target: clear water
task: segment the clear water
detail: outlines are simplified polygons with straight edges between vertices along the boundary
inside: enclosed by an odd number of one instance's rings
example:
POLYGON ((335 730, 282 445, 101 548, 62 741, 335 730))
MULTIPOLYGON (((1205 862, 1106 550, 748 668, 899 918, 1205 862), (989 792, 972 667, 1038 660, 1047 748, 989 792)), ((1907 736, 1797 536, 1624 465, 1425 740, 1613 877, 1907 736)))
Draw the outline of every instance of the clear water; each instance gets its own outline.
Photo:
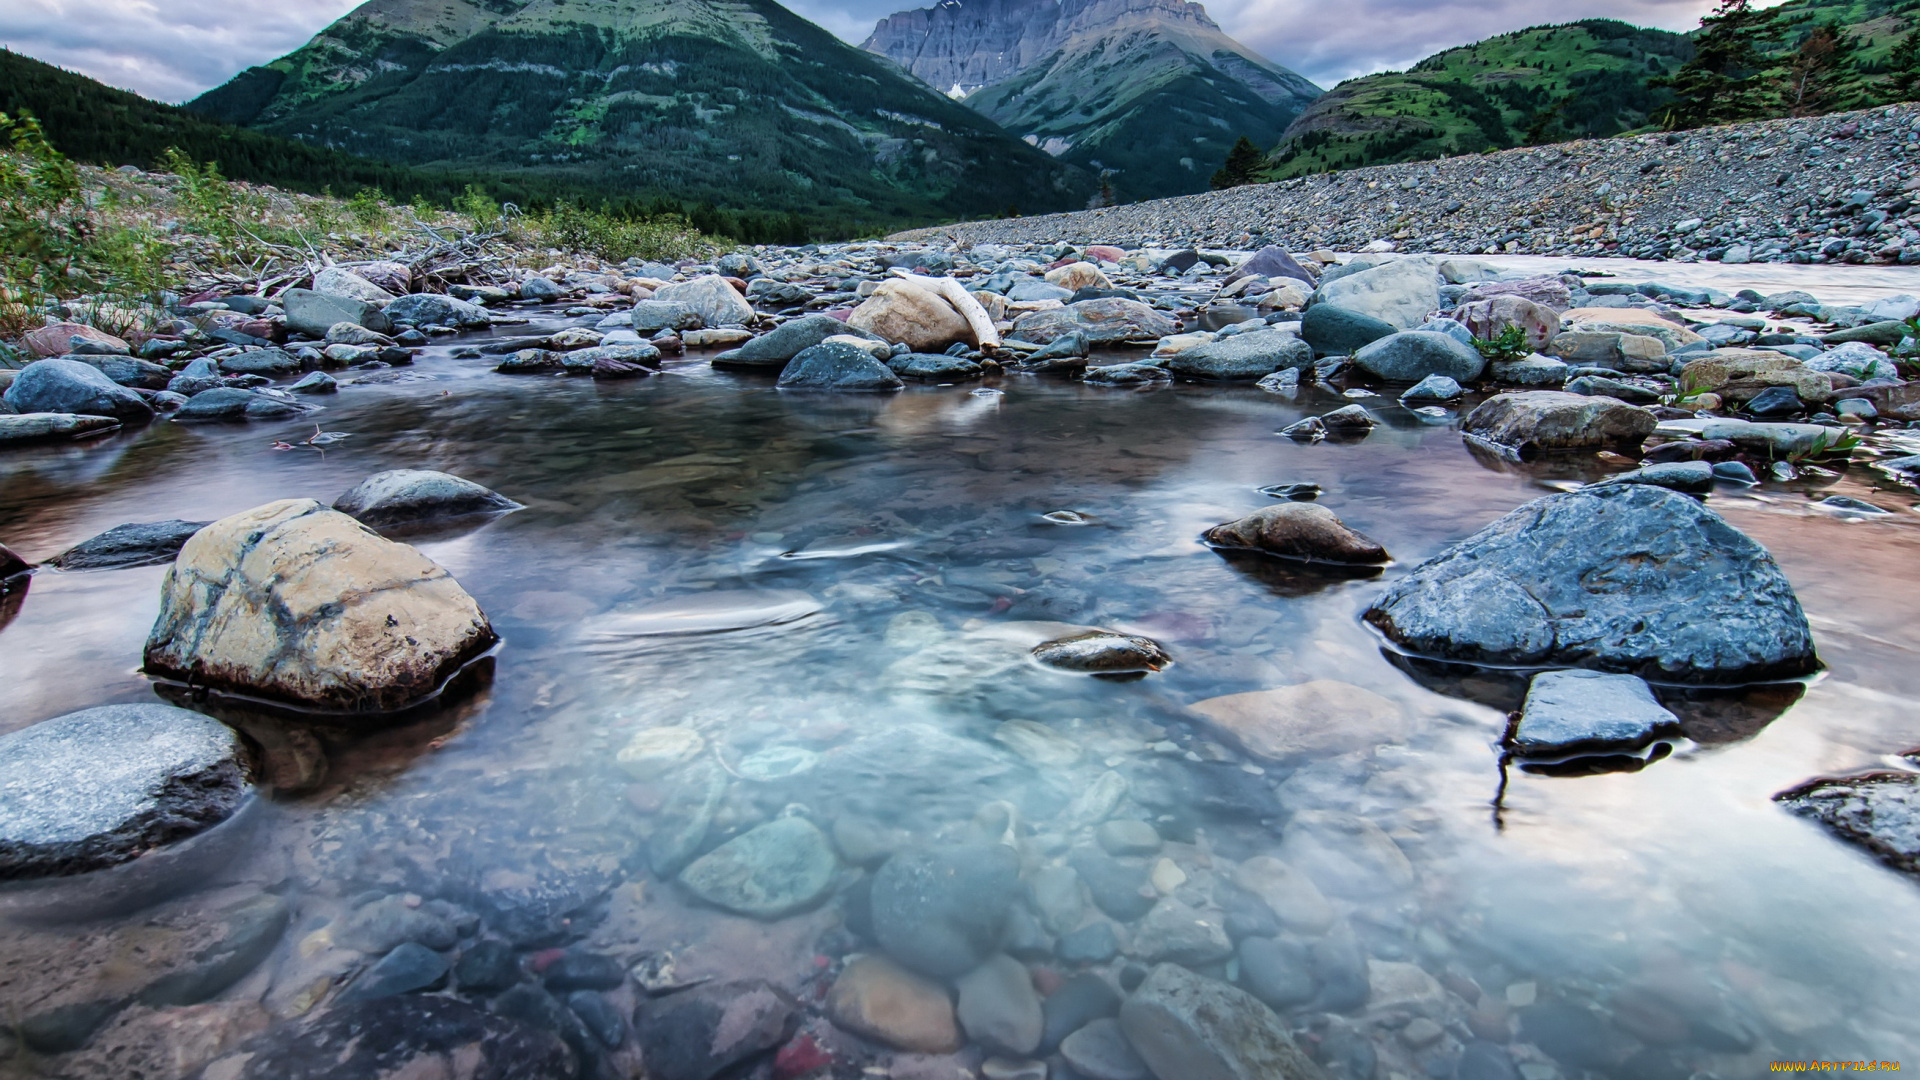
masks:
MULTIPOLYGON (((613 757, 642 728, 683 724, 701 732, 728 785, 708 845, 797 804, 822 824, 857 817, 932 843, 960 837, 988 803, 1011 802, 1026 834, 1054 832, 1067 805, 1110 768, 1133 779, 1134 811, 1154 818, 1188 867, 1272 849, 1291 813, 1322 808, 1364 815, 1400 843, 1418 873, 1412 888, 1338 901, 1374 957, 1473 979, 1495 996, 1608 1003, 1621 986, 1678 968, 1724 989, 1762 1040, 1743 1055, 1682 1041, 1680 1053, 1723 1076, 1757 1074, 1772 1057, 1920 1060, 1920 888, 1769 801, 1774 793, 1821 773, 1893 765, 1920 741, 1915 495, 1877 487, 1863 467, 1829 483, 1717 492, 1710 504, 1775 553, 1811 616, 1827 672, 1779 715, 1729 712, 1643 772, 1572 778, 1502 773, 1497 749, 1507 718, 1482 686, 1412 680, 1358 619, 1385 582, 1519 504, 1606 468, 1596 458, 1527 470, 1476 460, 1452 428, 1367 398, 1386 423, 1361 442, 1297 445, 1274 432, 1344 402, 1329 394, 1293 402, 1243 387, 1174 386, 1139 392, 1009 376, 987 397, 965 384, 869 396, 799 395, 686 358, 655 378, 623 383, 497 375, 441 345, 413 369, 434 381, 344 388, 318 419, 351 437, 325 451, 270 449, 310 425, 156 426, 79 445, 10 452, 0 460, 0 540, 37 560, 123 521, 214 518, 282 497, 332 499, 375 470, 441 468, 507 493, 527 509, 472 530, 415 539, 477 598, 503 638, 488 687, 437 710, 376 730, 225 713, 269 749, 282 790, 222 879, 269 886, 293 902, 295 925, 261 969, 235 989, 285 1016, 317 970, 300 943, 369 889, 473 899, 561 882, 603 895, 585 942, 615 955, 671 949, 681 978, 752 974, 797 984, 837 939, 838 905, 770 924, 699 908, 647 870, 643 842, 689 800, 687 775, 635 782, 613 757), (1405 741, 1284 764, 1250 761, 1199 727, 1184 707, 1215 696, 1315 679, 1351 682, 1400 703, 1410 720, 1405 741), (1262 485, 1318 482, 1323 503, 1397 559, 1380 579, 1339 579, 1226 559, 1196 542, 1201 530, 1263 506, 1262 485), (1108 627, 1161 639, 1177 664, 1138 682, 1105 681, 1038 668, 1024 650, 1058 630, 1032 621, 1108 627), (1047 725, 1071 748, 1032 763, 994 736, 1011 719, 1047 725), (1883 520, 1845 521, 1810 506, 1838 491, 1897 511, 1883 520), (1059 509, 1092 519, 1074 527, 1041 520, 1059 509)), ((138 664, 164 567, 89 573, 41 572, 0 633, 1 731, 100 703, 154 700, 138 664)), ((18 929, 40 942, 83 939, 105 923, 18 929)))

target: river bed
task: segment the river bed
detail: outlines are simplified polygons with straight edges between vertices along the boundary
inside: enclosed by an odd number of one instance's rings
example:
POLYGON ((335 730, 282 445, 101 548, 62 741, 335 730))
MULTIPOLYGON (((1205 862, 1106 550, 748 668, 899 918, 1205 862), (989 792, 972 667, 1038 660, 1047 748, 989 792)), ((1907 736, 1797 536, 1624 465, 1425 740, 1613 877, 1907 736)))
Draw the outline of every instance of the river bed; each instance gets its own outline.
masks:
MULTIPOLYGON (((1394 578, 1521 503, 1611 470, 1594 456, 1528 467, 1475 458, 1452 425, 1365 397, 1385 424, 1360 441, 1300 444, 1275 433, 1345 401, 1323 389, 1290 400, 1246 387, 1176 385, 1135 392, 1025 376, 882 395, 792 394, 688 356, 649 379, 619 383, 493 374, 490 362, 451 359, 451 341, 429 348, 402 384, 345 386, 316 419, 345 440, 286 451, 312 424, 172 424, 0 457, 0 540, 36 561, 125 521, 210 520, 280 498, 332 500, 374 471, 439 468, 507 494, 526 508, 477 527, 407 538, 460 579, 502 635, 484 686, 382 728, 219 711, 262 746, 276 790, 228 857, 169 905, 268 891, 289 903, 292 926, 258 968, 220 996, 296 1018, 368 961, 322 936, 371 895, 444 899, 530 951, 565 943, 620 957, 671 953, 678 979, 761 977, 798 989, 862 944, 849 904, 862 879, 850 834, 890 849, 950 844, 1009 829, 1032 860, 1058 860, 1083 839, 1065 822, 1109 772, 1129 782, 1115 816, 1148 820, 1187 879, 1277 848, 1291 818, 1327 811, 1366 821, 1365 842, 1329 843, 1323 891, 1378 969, 1412 990, 1355 1018, 1295 1017, 1324 1038, 1351 1025, 1379 1041, 1383 1078, 1459 1052, 1462 1020, 1432 990, 1519 1015, 1513 1041, 1527 1076, 1755 1075, 1773 1058, 1920 1060, 1920 889, 1770 798, 1814 775, 1897 767, 1920 742, 1916 495, 1857 465, 1839 478, 1717 489, 1707 504, 1774 553, 1810 615, 1825 673, 1692 712, 1670 755, 1639 771, 1564 778, 1502 766, 1503 691, 1398 663, 1358 616, 1394 578), (762 921, 704 908, 649 866, 649 848, 714 776, 722 786, 703 849, 780 814, 808 816, 843 845, 835 896, 802 914, 762 921), (1198 542, 1203 529, 1262 507, 1264 485, 1316 482, 1322 503, 1394 555, 1382 577, 1340 577, 1223 556, 1198 542), (1286 762, 1253 759, 1199 722, 1194 703, 1316 680, 1345 682, 1393 703, 1385 728, 1331 736, 1286 762), (1025 652, 1063 624, 1144 634, 1164 643, 1175 664, 1133 682, 1042 669, 1025 652), (638 773, 615 760, 638 732, 668 726, 696 731, 699 754, 672 770, 638 773), (1719 1018, 1663 1040, 1645 1002, 1672 998, 1719 1018), (1382 1035, 1429 1013, 1451 1026, 1435 1051, 1382 1035), (1833 515, 1814 501, 1838 492, 1894 511, 1872 520, 1833 515), (1413 873, 1366 844, 1389 837, 1413 873)), ((138 664, 166 567, 85 573, 40 572, 0 623, 1 732, 92 705, 157 700, 138 664)), ((0 987, 17 1011, 95 976, 61 959, 147 915, 11 927, 0 987)), ((16 1053, 0 1071, 85 1076, 88 1055, 16 1053)), ((1869 296, 1878 279, 1834 286, 1835 299, 1869 296)), ((1666 268, 1681 283, 1739 286, 1666 268)))

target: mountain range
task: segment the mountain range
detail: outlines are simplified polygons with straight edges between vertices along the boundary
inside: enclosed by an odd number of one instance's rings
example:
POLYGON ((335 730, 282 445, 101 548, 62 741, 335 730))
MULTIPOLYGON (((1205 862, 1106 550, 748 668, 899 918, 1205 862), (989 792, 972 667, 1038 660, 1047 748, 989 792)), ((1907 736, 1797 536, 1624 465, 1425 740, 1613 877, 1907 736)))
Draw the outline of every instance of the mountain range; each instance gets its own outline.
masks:
POLYGON ((245 71, 187 106, 216 119, 328 147, 414 165, 478 167, 506 175, 554 175, 597 183, 610 192, 657 192, 766 209, 839 212, 876 222, 1054 209, 1083 203, 1096 186, 1093 176, 1008 135, 991 121, 769 0, 371 0, 283 58, 245 71))
POLYGON ((862 47, 896 62, 930 86, 944 91, 1062 160, 1102 175, 1121 198, 1161 197, 1201 191, 1239 136, 1269 147, 1322 91, 1304 77, 1267 59, 1226 35, 1199 4, 1183 0, 944 0, 931 8, 903 11, 882 19, 862 47))

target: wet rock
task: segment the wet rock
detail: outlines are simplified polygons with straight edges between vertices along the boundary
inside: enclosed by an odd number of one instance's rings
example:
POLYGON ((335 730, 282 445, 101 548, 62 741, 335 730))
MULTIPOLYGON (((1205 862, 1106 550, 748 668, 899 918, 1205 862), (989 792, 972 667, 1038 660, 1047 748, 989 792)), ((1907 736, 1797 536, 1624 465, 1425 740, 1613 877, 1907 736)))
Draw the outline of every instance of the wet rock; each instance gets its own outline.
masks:
POLYGON ((76 347, 74 339, 79 338, 81 344, 88 344, 116 354, 125 355, 132 351, 126 341, 93 327, 73 322, 58 322, 27 331, 22 338, 28 352, 35 357, 57 357, 69 355, 76 347))
POLYGON ((543 981, 548 990, 556 994, 582 990, 614 990, 625 981, 626 969, 612 957, 575 949, 565 952, 546 967, 542 973, 543 981))
POLYGON ((463 951, 453 969, 456 986, 462 993, 488 995, 505 990, 522 981, 523 976, 517 953, 503 941, 488 939, 475 943, 463 951))
POLYGON ((246 350, 234 355, 221 358, 218 363, 219 369, 228 375, 259 375, 269 377, 282 376, 300 371, 302 366, 300 359, 285 351, 275 348, 246 350))
POLYGON ((1326 935, 1311 943, 1310 948, 1313 975, 1320 985, 1319 993, 1311 1004, 1313 1008, 1337 1013, 1354 1011, 1366 1005, 1371 994, 1369 960, 1350 925, 1342 922, 1326 935))
POLYGON ((1198 1078, 1216 1080, 1322 1080, 1324 1073, 1293 1043, 1277 1017, 1254 997, 1233 987, 1203 978, 1173 964, 1159 964, 1121 1008, 1118 1024, 1132 1047, 1159 1080, 1198 1078))
POLYGON ((0 447, 44 441, 72 440, 119 429, 122 425, 116 418, 102 416, 86 416, 67 413, 32 412, 24 414, 12 414, 0 413, 0 447))
POLYGON ((1061 1041, 1060 1054, 1077 1073, 1091 1080, 1151 1080, 1151 1074, 1122 1032, 1117 1021, 1110 1018, 1102 1018, 1092 1022, 1061 1041))
POLYGON ((237 387, 221 387, 198 392, 174 413, 173 418, 180 422, 208 422, 280 419, 313 411, 317 406, 237 387))
POLYGON ((781 372, 778 382, 780 389, 799 390, 880 391, 900 389, 904 384, 900 377, 864 350, 842 342, 826 342, 803 350, 781 372))
POLYGON ((286 388, 290 393, 311 394, 330 394, 338 391, 338 381, 324 372, 316 371, 310 373, 286 388))
POLYGON ((388 953, 400 944, 412 941, 436 950, 450 949, 458 939, 458 932, 451 923, 432 912, 410 904, 400 896, 388 896, 360 906, 342 920, 333 937, 336 943, 361 952, 376 955, 388 953))
POLYGON ((1051 866, 1038 869, 1030 874, 1027 881, 1028 895, 1032 905, 1046 930, 1057 934, 1069 932, 1083 921, 1085 909, 1079 876, 1071 867, 1051 866))
POLYGON ((689 331, 701 329, 704 318, 687 303, 664 301, 657 299, 636 301, 630 313, 631 328, 639 334, 652 334, 663 331, 689 331))
POLYGON ((23 559, 10 549, 0 544, 0 583, 24 574, 32 569, 32 565, 23 559))
POLYGON ((993 1051, 1018 1056, 1030 1055, 1038 1046, 1042 1035, 1043 1021, 1041 1001, 1025 966, 1008 956, 999 954, 956 980, 958 999, 956 1014, 966 1035, 993 1051))
POLYGON ((1658 463, 1608 477, 1598 483, 1607 484, 1642 484, 1661 487, 1690 494, 1705 494, 1711 491, 1714 477, 1714 465, 1704 461, 1658 463))
POLYGON ((1399 705, 1362 688, 1331 680, 1317 680, 1284 688, 1222 696, 1198 702, 1192 707, 1254 755, 1272 760, 1346 752, 1403 741, 1410 727, 1399 705))
POLYGON ((1520 1080, 1522 1075, 1514 1063, 1511 1055, 1504 1046, 1482 1039, 1477 1039, 1466 1044, 1456 1067, 1454 1075, 1455 1080, 1520 1080))
POLYGON ((1240 981, 1243 988, 1275 1011, 1293 1008, 1312 1000, 1319 986, 1312 972, 1312 960, 1309 948, 1297 941, 1265 937, 1249 937, 1239 943, 1240 981))
POLYGON ((1819 821, 1836 835, 1862 847, 1888 865, 1911 874, 1920 874, 1920 777, 1905 773, 1876 773, 1857 777, 1816 780, 1774 797, 1797 815, 1819 821))
POLYGON ((1546 451, 1580 448, 1637 448, 1659 423, 1653 412, 1612 399, 1554 391, 1525 391, 1500 394, 1481 403, 1465 420, 1463 433, 1525 458, 1546 451))
POLYGON ((1713 393, 1732 405, 1744 404, 1771 387, 1789 387, 1801 401, 1820 403, 1830 400, 1833 395, 1833 380, 1829 373, 1810 369, 1797 359, 1773 351, 1741 349, 1720 349, 1702 358, 1689 361, 1680 373, 1681 384, 1696 393, 1713 393))
POLYGON ((1044 1022, 1040 1053, 1052 1052, 1069 1035, 1095 1020, 1116 1016, 1123 999, 1105 978, 1093 973, 1083 973, 1069 979, 1043 1002, 1044 1022))
POLYGON ((862 956, 851 961, 837 978, 825 1002, 828 1014, 839 1027, 898 1049, 929 1054, 952 1053, 964 1045, 946 988, 879 956, 862 956))
POLYGON ((1192 967, 1223 960, 1233 955, 1233 946, 1225 931, 1224 918, 1218 913, 1200 911, 1171 896, 1158 901, 1134 929, 1129 954, 1149 963, 1170 962, 1192 967))
POLYGON ((1767 551, 1690 497, 1646 485, 1601 485, 1531 501, 1411 572, 1368 610, 1365 617, 1395 643, 1415 653, 1467 662, 1583 666, 1678 682, 1740 682, 1804 674, 1817 668, 1810 629, 1790 585, 1767 551))
POLYGON ((1784 417, 1796 415, 1806 411, 1806 405, 1791 386, 1771 386, 1760 391, 1747 400, 1744 407, 1749 414, 1760 417, 1784 417))
POLYGON ((201 714, 162 705, 108 705, 71 713, 0 736, 0 789, 8 794, 0 804, 0 881, 76 874, 128 862, 155 848, 191 837, 231 817, 251 794, 246 750, 233 730, 201 714))
POLYGON ((1429 331, 1411 330, 1397 333, 1370 343, 1354 353, 1354 364, 1374 377, 1392 382, 1418 382, 1432 375, 1446 376, 1459 382, 1469 382, 1479 377, 1487 363, 1477 350, 1445 334, 1429 331))
POLYGON ((286 1023, 247 1041, 195 1074, 202 1080, 381 1080, 388 1077, 461 1077, 473 1080, 573 1080, 576 1065, 566 1046, 552 1035, 451 997, 420 995, 381 1000, 344 1002, 308 1024, 286 1023))
POLYGON ((686 282, 667 285, 655 290, 653 302, 670 302, 684 304, 698 316, 705 327, 747 326, 758 317, 747 300, 720 275, 708 274, 686 282))
POLYGON ((1231 336, 1179 352, 1171 358, 1167 366, 1173 374, 1184 378, 1209 381, 1242 381, 1257 380, 1276 371, 1310 367, 1314 352, 1307 342, 1290 332, 1275 330, 1257 330, 1231 336))
POLYGON ((1464 390, 1458 381, 1446 375, 1434 374, 1424 378, 1399 396, 1401 403, 1423 403, 1455 400, 1464 394, 1464 390))
POLYGON ((643 1003, 637 1014, 633 1032, 643 1051, 647 1075, 658 1080, 708 1080, 786 1042, 795 1025, 799 1002, 766 981, 757 979, 722 983, 710 983, 643 1003))
POLYGON ((1158 852, 1162 844, 1161 837, 1151 824, 1137 820, 1111 820, 1101 824, 1096 830, 1096 840, 1107 853, 1116 857, 1150 855, 1158 852))
POLYGON ((208 522, 167 521, 121 525, 93 537, 49 560, 49 564, 68 571, 117 569, 150 565, 171 561, 189 538, 208 522))
POLYGON ((1608 1027, 1605 1019, 1593 1010, 1570 1004, 1551 1002, 1533 1006, 1521 1011, 1521 1035, 1569 1070, 1604 1069, 1618 1059, 1620 1040, 1608 1027))
POLYGON ((5 390, 4 401, 17 414, 58 413, 108 417, 127 423, 145 422, 153 417, 155 411, 140 394, 113 381, 99 369, 74 359, 41 359, 19 370, 5 390))
POLYGON ((1395 333, 1400 329, 1394 323, 1332 303, 1320 303, 1308 308, 1302 317, 1301 334, 1317 355, 1328 356, 1346 355, 1395 333))
POLYGON ((1362 405, 1355 403, 1327 413, 1317 418, 1330 434, 1364 434, 1381 422, 1362 405))
POLYGON ((1312 296, 1312 305, 1328 304, 1382 320, 1404 330, 1418 325, 1439 307, 1439 280, 1433 261, 1422 258, 1400 258, 1337 277, 1329 274, 1312 296))
POLYGON ((1367 818, 1341 811, 1313 810, 1297 812, 1288 824, 1278 856, 1308 876, 1319 888, 1340 897, 1356 899, 1400 896, 1412 888, 1416 874, 1403 852, 1379 826, 1367 818))
POLYGON ((1009 908, 1019 889, 1019 859, 1012 849, 998 844, 968 844, 893 855, 875 876, 872 892, 872 916, 876 937, 889 954, 910 968, 939 977, 954 977, 976 967, 997 949, 1009 908))
POLYGON ((1031 654, 1040 663, 1063 670, 1093 673, 1122 673, 1161 670, 1173 662, 1159 643, 1149 638, 1095 631, 1046 642, 1034 647, 1031 654))
POLYGON ((1256 898, 1270 910, 1281 925, 1290 930, 1309 935, 1324 934, 1335 922, 1335 912, 1311 878, 1279 859, 1269 856, 1255 856, 1244 861, 1234 872, 1232 880, 1236 886, 1256 898))
POLYGON ((1142 860, 1113 858, 1094 848, 1075 849, 1070 858, 1071 864, 1088 888, 1088 893, 1097 907, 1111 917, 1123 922, 1130 922, 1144 916, 1155 905, 1155 897, 1142 891, 1147 884, 1147 868, 1142 860))
POLYGON ((116 384, 128 387, 162 391, 168 387, 172 374, 167 368, 149 361, 126 356, 108 355, 93 355, 77 352, 67 357, 98 369, 116 384))
POLYGON ((933 381, 956 381, 980 376, 985 370, 979 363, 963 358, 942 354, 909 353, 890 358, 884 364, 899 377, 933 381))
POLYGON ((323 339, 330 328, 341 322, 351 323, 379 333, 390 333, 393 329, 392 322, 397 319, 422 324, 439 320, 411 318, 406 307, 398 310, 365 299, 330 295, 313 290, 288 289, 280 297, 286 316, 286 326, 290 332, 323 339))
POLYGON ((434 693, 455 670, 493 644, 494 634, 477 605, 447 572, 410 547, 380 538, 352 519, 309 500, 285 500, 234 515, 207 526, 187 542, 163 583, 161 611, 145 647, 146 670, 171 678, 332 710, 359 711, 397 709, 434 693))
MULTIPOLYGON (((393 322, 405 322, 417 326, 441 326, 457 328, 477 328, 491 325, 492 316, 481 306, 448 296, 425 293, 417 293, 401 297, 388 304, 384 310, 385 317, 393 322)), ((355 319, 350 319, 379 332, 388 332, 390 328, 378 326, 355 319)))
POLYGON ((791 320, 739 347, 716 355, 711 362, 717 367, 778 370, 802 352, 825 341, 828 337, 850 333, 865 333, 829 315, 813 314, 791 320))
POLYGON ((1066 334, 1082 333, 1091 347, 1106 347, 1128 343, 1153 342, 1177 332, 1179 326, 1174 321, 1145 303, 1123 298, 1112 297, 1074 302, 1061 309, 1028 313, 1015 321, 1011 338, 1047 345, 1066 334))
POLYGON ((817 903, 830 889, 838 864, 825 835, 808 820, 792 816, 761 825, 733 839, 687 866, 680 876, 681 883, 702 900, 736 913, 764 919, 777 919, 817 903))
POLYGON ((1373 565, 1388 562, 1390 557, 1376 542, 1348 527, 1331 511, 1312 503, 1289 502, 1264 507, 1241 519, 1208 530, 1204 538, 1211 545, 1222 548, 1253 551, 1311 562, 1327 562, 1346 565, 1373 565))
POLYGON ((1096 964, 1103 963, 1117 955, 1120 949, 1119 939, 1111 924, 1103 921, 1095 921, 1065 934, 1058 939, 1054 952, 1061 961, 1073 964, 1096 964))
POLYGON ((522 508, 519 504, 478 484, 447 473, 429 470, 402 469, 375 473, 338 498, 332 508, 371 527, 383 528, 467 515, 503 513, 522 508))
POLYGON ((1664 734, 1678 733, 1679 720, 1657 702, 1647 684, 1638 677, 1580 670, 1542 672, 1533 677, 1512 746, 1525 755, 1569 754, 1595 750, 1638 749, 1664 734))
POLYGON ((406 942, 394 949, 355 980, 343 996, 347 1000, 370 1000, 390 997, 433 988, 443 983, 449 971, 449 961, 441 954, 416 942, 406 942))
POLYGON ((601 1045, 610 1049, 619 1047, 627 1035, 627 1020, 622 1011, 600 993, 592 990, 580 990, 569 994, 566 999, 568 1007, 601 1045))

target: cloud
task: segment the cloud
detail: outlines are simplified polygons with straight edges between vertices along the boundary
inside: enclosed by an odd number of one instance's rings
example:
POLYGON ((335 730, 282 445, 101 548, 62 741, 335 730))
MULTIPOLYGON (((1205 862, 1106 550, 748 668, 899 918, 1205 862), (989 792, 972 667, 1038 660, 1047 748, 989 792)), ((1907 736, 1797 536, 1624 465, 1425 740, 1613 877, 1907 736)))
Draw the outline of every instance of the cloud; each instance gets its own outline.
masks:
MULTIPOLYGON (((0 45, 163 101, 183 101, 219 84, 246 67, 270 61, 294 49, 356 5, 354 0, 0 0, 0 45)), ((1261 53, 1329 87, 1343 79, 1390 68, 1400 69, 1439 50, 1532 25, 1600 16, 1675 30, 1692 29, 1713 0, 1526 0, 1344 0, 1333 15, 1326 0, 1214 0, 1206 5, 1223 29, 1261 53)), ((790 8, 852 44, 862 42, 880 17, 920 4, 909 0, 789 0, 790 8)))
POLYGON ((319 30, 356 6, 354 0, 17 0, 0 1, 0 43, 11 49, 162 101, 181 102, 219 84, 246 67, 270 61, 298 47, 319 30))
POLYGON ((1672 30, 1691 30, 1713 5, 1711 0, 1495 0, 1435 3, 1430 0, 1342 0, 1337 17, 1331 17, 1326 0, 1233 0, 1206 5, 1225 31, 1262 54, 1328 88, 1348 78, 1388 69, 1402 69, 1435 52, 1530 26, 1599 17, 1672 30))

